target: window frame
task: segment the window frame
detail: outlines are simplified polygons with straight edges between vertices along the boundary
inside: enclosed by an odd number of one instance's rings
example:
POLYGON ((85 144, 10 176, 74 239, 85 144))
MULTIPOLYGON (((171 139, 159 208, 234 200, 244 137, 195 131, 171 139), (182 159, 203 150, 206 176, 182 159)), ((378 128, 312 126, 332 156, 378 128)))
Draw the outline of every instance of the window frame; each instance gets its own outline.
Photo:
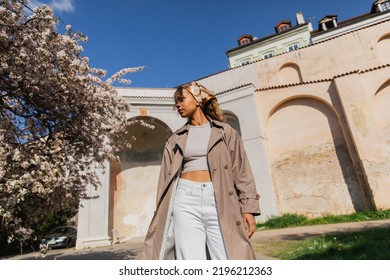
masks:
POLYGON ((269 51, 269 52, 263 54, 263 59, 266 59, 274 56, 274 52, 273 51, 269 51))
POLYGON ((293 51, 294 51, 300 48, 300 47, 299 43, 294 43, 290 45, 287 47, 288 52, 293 51))
POLYGON ((380 3, 381 7, 382 12, 383 11, 387 11, 390 10, 390 1, 386 1, 388 2, 380 3))

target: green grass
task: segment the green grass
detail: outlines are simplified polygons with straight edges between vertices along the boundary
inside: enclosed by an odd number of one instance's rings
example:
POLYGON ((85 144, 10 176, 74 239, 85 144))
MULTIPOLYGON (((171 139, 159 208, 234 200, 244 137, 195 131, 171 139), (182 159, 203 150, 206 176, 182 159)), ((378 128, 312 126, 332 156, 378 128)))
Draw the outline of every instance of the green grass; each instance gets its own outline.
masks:
POLYGON ((390 228, 376 228, 355 232, 325 235, 301 241, 275 241, 270 244, 263 245, 260 249, 268 255, 277 259, 288 260, 390 260, 390 228))
MULTIPOLYGON (((352 232, 332 234, 325 234, 319 237, 314 237, 299 241, 293 240, 276 240, 263 244, 256 244, 255 250, 273 258, 287 260, 390 260, 390 227, 383 228, 370 228, 352 232)), ((293 214, 287 214, 277 217, 273 217, 264 223, 257 224, 257 229, 260 230, 313 225, 364 221, 390 219, 390 209, 388 210, 358 212, 348 215, 329 215, 319 218, 309 219, 301 215, 293 214)))
POLYGON ((390 209, 383 210, 375 211, 369 210, 361 212, 357 212, 352 214, 346 215, 328 215, 318 218, 309 219, 302 215, 294 214, 284 214, 278 217, 272 217, 264 223, 257 223, 257 230, 272 229, 291 227, 298 226, 303 226, 325 224, 329 224, 349 222, 357 222, 362 221, 377 220, 390 219, 390 209))

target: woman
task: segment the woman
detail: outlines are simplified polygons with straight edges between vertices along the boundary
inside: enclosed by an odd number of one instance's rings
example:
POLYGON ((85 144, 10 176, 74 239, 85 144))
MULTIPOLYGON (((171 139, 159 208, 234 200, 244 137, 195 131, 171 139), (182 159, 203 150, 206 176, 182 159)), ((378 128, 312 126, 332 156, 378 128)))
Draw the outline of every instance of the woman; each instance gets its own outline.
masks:
POLYGON ((260 215, 259 202, 259 196, 256 192, 255 181, 239 134, 229 125, 225 123, 224 115, 220 109, 216 98, 209 90, 195 82, 179 86, 175 93, 175 102, 179 115, 189 121, 168 139, 164 151, 157 191, 157 207, 146 237, 143 250, 138 258, 145 259, 206 259, 207 254, 213 259, 256 259, 249 239, 255 231, 255 215, 260 215))

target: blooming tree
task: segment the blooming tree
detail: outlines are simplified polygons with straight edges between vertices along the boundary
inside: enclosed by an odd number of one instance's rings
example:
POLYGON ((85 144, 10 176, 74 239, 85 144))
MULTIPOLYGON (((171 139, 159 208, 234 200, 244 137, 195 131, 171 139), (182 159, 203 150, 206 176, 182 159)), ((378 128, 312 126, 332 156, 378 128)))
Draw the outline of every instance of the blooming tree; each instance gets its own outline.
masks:
POLYGON ((87 185, 98 187, 100 183, 94 167, 113 157, 112 152, 120 144, 119 136, 125 127, 125 112, 129 109, 127 104, 120 99, 112 83, 120 80, 124 74, 141 70, 142 67, 124 69, 105 81, 105 70, 92 68, 89 64, 88 58, 83 56, 81 43, 87 40, 82 34, 72 32, 71 27, 67 25, 65 34, 60 34, 56 29, 58 21, 49 6, 36 7, 30 15, 24 13, 28 0, 0 0, 0 210, 1 236, 6 236, 9 242, 18 240, 22 241, 34 235, 34 228, 48 218, 60 212, 77 210, 81 198, 87 198, 85 190, 87 185))

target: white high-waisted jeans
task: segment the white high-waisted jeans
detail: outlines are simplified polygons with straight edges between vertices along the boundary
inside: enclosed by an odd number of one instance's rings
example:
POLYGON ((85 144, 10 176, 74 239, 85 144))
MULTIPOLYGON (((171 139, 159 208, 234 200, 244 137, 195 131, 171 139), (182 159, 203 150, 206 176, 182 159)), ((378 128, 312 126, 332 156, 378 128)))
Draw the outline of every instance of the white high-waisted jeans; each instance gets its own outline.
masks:
POLYGON ((206 260, 206 244, 208 249, 211 259, 220 260, 226 260, 227 257, 223 239, 221 232, 216 205, 213 186, 211 182, 200 183, 182 179, 180 179, 176 190, 173 207, 173 218, 175 242, 175 247, 176 259, 181 260, 206 260))

